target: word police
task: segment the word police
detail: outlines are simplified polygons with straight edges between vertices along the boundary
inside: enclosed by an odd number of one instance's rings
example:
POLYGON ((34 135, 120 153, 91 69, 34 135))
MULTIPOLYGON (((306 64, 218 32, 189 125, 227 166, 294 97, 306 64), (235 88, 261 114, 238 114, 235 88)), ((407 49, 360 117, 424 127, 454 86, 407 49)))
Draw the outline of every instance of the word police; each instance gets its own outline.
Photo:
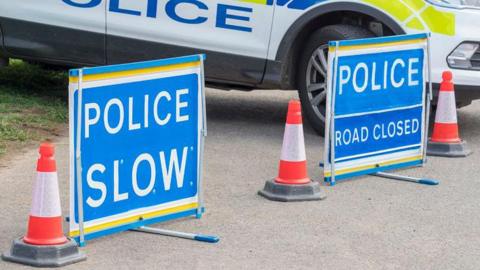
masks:
POLYGON ((107 101, 103 109, 101 109, 99 104, 94 102, 85 104, 85 131, 84 135, 86 139, 90 138, 90 131, 92 126, 97 126, 102 119, 102 125, 105 131, 109 134, 114 135, 118 133, 123 129, 130 131, 137 130, 151 126, 150 119, 150 115, 152 115, 154 124, 160 126, 166 125, 171 121, 178 123, 188 121, 190 118, 189 114, 185 114, 184 111, 189 105, 187 101, 183 101, 184 96, 189 94, 189 89, 180 89, 175 91, 175 98, 167 91, 160 91, 152 100, 150 95, 144 95, 143 100, 136 100, 132 97, 128 97, 128 104, 124 104, 119 98, 112 98, 107 101), (159 108, 164 103, 169 103, 174 101, 175 105, 174 112, 160 113, 159 108), (134 109, 135 104, 143 106, 142 115, 135 115, 133 111, 139 111, 134 109), (111 117, 112 114, 116 117, 111 117))
MULTIPOLYGON (((167 17, 177 22, 187 24, 204 24, 211 20, 215 20, 215 27, 224 29, 248 32, 252 32, 252 28, 244 24, 249 22, 253 8, 234 5, 218 4, 216 8, 209 7, 211 1, 199 0, 170 0, 165 3, 164 13, 167 17), (189 16, 181 15, 181 7, 185 6, 185 4, 198 10, 195 16, 187 15, 189 16), (207 11, 215 9, 217 15, 212 15, 207 11)), ((158 10, 159 0, 147 0, 143 10, 135 10, 122 6, 122 0, 109 0, 108 12, 130 15, 133 16, 142 16, 153 19, 159 17, 158 10)), ((101 4, 103 0, 61 0, 65 3, 71 6, 81 8, 92 8, 101 4)))
POLYGON ((339 69, 340 80, 339 91, 339 95, 343 94, 345 88, 352 89, 357 93, 362 93, 369 89, 372 91, 386 90, 391 89, 398 89, 406 86, 409 87, 414 87, 419 85, 418 77, 420 74, 421 67, 419 58, 414 57, 409 59, 395 58, 390 61, 386 61, 378 62, 374 61, 370 63, 362 62, 357 63, 354 67, 347 65, 341 65, 339 69))

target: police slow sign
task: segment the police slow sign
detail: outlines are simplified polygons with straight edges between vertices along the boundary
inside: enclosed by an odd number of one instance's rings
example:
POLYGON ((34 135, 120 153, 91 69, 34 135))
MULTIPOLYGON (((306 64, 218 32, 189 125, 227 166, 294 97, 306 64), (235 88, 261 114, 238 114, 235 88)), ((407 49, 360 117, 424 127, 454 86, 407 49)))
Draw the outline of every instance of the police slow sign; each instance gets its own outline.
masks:
POLYGON ((327 123, 324 176, 326 180, 333 184, 336 180, 393 169, 422 164, 424 157, 424 148, 426 120, 426 83, 425 74, 427 74, 427 34, 332 42, 329 49, 329 91, 327 95, 327 123))
POLYGON ((82 241, 100 236, 157 222, 192 215, 201 215, 200 183, 203 136, 205 129, 203 85, 203 55, 103 67, 87 68, 70 71, 70 132, 71 144, 70 219, 70 235, 82 241))

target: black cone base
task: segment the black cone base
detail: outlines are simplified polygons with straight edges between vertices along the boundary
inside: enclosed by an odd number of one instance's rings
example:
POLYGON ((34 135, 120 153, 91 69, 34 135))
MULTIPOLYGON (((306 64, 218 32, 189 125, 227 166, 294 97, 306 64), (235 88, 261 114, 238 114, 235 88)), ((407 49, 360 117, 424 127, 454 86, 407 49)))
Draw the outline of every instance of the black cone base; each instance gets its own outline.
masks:
POLYGON ((431 156, 454 157, 465 157, 471 154, 472 152, 467 146, 465 141, 461 141, 460 143, 441 143, 433 142, 429 141, 427 147, 427 155, 431 156))
POLYGON ((319 183, 315 181, 307 184, 299 185, 288 185, 277 183, 273 180, 270 180, 265 183, 264 189, 259 191, 258 194, 270 200, 277 201, 285 202, 304 201, 308 201, 321 200, 326 198, 325 194, 321 191, 319 183))
POLYGON ((86 255, 79 251, 78 247, 75 241, 70 239, 67 243, 61 245, 41 246, 28 244, 23 242, 22 238, 14 239, 11 250, 2 254, 2 260, 39 267, 58 267, 86 260, 86 255))

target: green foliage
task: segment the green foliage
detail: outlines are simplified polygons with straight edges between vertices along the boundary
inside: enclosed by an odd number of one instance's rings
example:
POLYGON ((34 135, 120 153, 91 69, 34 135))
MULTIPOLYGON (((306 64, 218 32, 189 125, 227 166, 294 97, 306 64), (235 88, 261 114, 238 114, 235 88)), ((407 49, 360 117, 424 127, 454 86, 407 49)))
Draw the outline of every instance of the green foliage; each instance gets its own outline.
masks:
POLYGON ((54 96, 59 97, 66 97, 68 82, 68 72, 65 70, 57 70, 45 69, 37 65, 30 64, 17 60, 11 60, 9 66, 0 69, 0 86, 5 86, 10 87, 18 92, 28 94, 41 95, 45 94, 50 97, 54 96))
POLYGON ((68 118, 67 111, 67 95, 68 79, 66 71, 56 71, 43 69, 36 65, 28 64, 17 60, 11 61, 10 66, 4 68, 0 68, 0 155, 5 152, 5 148, 8 143, 26 142, 30 140, 40 139, 40 136, 48 135, 61 123, 66 123, 68 118))

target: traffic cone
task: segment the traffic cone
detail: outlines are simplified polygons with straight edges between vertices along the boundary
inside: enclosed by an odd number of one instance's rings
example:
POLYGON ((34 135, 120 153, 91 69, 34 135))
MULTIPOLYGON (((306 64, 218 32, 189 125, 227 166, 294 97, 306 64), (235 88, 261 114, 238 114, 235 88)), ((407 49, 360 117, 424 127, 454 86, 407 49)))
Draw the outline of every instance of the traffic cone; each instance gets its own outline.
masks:
POLYGON ((443 81, 440 86, 435 120, 432 137, 429 140, 427 147, 427 154, 433 156, 456 157, 465 157, 472 153, 467 147, 466 142, 460 139, 459 134, 454 87, 452 80, 454 75, 449 71, 445 71, 442 76, 443 81))
POLYGON ((258 194, 270 200, 286 202, 295 201, 299 201, 320 200, 325 198, 325 195, 321 192, 319 183, 311 180, 308 176, 304 139, 302 119, 301 108, 301 103, 297 100, 291 100, 289 104, 281 156, 278 177, 272 180, 266 181, 264 189, 259 191, 258 194))
POLYGON ((22 238, 15 239, 9 252, 2 254, 2 258, 5 260, 40 267, 58 267, 87 259, 85 255, 79 251, 75 241, 64 236, 62 226, 62 221, 58 181, 54 156, 54 146, 49 143, 42 143, 39 150, 40 156, 37 163, 37 175, 33 193, 32 205, 28 223, 28 229, 26 235, 22 238))

